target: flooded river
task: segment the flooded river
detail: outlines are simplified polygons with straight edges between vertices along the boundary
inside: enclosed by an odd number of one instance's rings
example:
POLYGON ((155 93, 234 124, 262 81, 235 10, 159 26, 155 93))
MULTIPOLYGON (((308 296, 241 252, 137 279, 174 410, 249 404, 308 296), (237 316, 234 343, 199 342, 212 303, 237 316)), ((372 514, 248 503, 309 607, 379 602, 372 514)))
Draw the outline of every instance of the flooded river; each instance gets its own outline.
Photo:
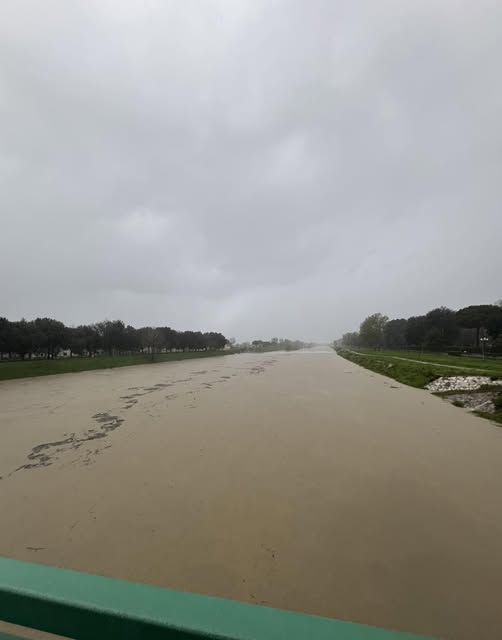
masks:
POLYGON ((493 638, 502 636, 502 430, 420 390, 411 389, 363 369, 328 351, 237 355, 0 383, 0 555, 213 595, 453 639, 493 638))

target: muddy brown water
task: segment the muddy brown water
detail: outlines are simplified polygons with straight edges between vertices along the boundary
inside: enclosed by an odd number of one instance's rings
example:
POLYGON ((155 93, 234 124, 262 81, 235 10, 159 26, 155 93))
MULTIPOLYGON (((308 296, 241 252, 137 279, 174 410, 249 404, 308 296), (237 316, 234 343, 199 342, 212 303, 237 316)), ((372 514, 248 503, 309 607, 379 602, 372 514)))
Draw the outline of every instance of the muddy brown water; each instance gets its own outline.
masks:
POLYGON ((0 555, 191 591, 452 639, 502 638, 502 429, 427 394, 366 371, 328 351, 240 355, 57 376, 0 383, 0 555))

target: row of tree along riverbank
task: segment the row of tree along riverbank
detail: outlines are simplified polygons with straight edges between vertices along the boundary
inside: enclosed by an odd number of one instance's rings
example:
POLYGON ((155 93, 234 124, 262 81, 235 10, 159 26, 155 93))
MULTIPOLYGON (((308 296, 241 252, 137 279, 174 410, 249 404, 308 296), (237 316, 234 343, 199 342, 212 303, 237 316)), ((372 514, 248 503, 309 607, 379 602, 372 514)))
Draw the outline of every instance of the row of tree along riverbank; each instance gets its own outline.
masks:
POLYGON ((203 351, 224 349, 228 342, 227 338, 219 332, 177 331, 168 327, 147 327, 135 328, 119 320, 111 321, 107 320, 93 324, 69 327, 57 320, 49 318, 38 318, 32 321, 23 320, 12 322, 4 318, 0 318, 0 358, 16 359, 39 358, 53 359, 61 355, 68 356, 86 356, 91 357, 102 353, 110 356, 179 351, 203 351))
POLYGON ((448 351, 454 353, 467 353, 487 355, 502 355, 502 302, 491 305, 475 305, 463 308, 457 311, 444 307, 434 309, 423 315, 397 319, 391 319, 380 313, 376 313, 366 318, 361 324, 358 332, 347 333, 336 343, 351 347, 362 347, 392 349, 405 349, 435 351, 448 351))
POLYGON ((0 317, 0 380, 109 368, 133 365, 236 353, 244 351, 259 352, 281 350, 292 351, 306 346, 302 341, 274 338, 268 341, 260 340, 236 345, 234 338, 229 340, 220 332, 177 331, 169 327, 147 327, 135 328, 119 320, 69 327, 52 318, 38 318, 32 321, 22 320, 13 322, 0 317))

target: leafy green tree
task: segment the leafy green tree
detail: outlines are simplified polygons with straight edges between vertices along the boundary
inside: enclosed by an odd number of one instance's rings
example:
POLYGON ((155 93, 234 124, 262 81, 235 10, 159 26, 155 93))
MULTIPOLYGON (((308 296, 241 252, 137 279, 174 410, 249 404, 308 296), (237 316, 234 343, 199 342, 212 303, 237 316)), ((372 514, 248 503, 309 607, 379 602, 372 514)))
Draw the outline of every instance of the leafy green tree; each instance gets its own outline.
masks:
POLYGON ((445 343, 443 334, 441 330, 437 327, 433 326, 427 332, 425 336, 424 343, 424 349, 431 351, 435 351, 440 350, 445 347, 445 343))
POLYGON ((139 350, 140 346, 140 340, 138 330, 131 325, 127 325, 124 330, 122 338, 122 349, 128 352, 135 352, 139 350))
POLYGON ((33 338, 34 334, 34 329, 33 322, 28 322, 23 318, 22 320, 12 323, 12 352, 16 353, 23 361, 27 355, 31 355, 34 350, 33 338))
POLYGON ((151 356, 152 363, 154 360, 155 354, 159 352, 163 347, 164 333, 161 328, 151 327, 143 327, 139 329, 140 339, 140 344, 151 356))
POLYGON ((427 331, 425 319, 425 316, 413 316, 408 318, 405 333, 406 345, 412 347, 423 347, 427 331))
POLYGON ((457 336, 458 338, 459 328, 457 322, 457 315, 455 311, 445 307, 439 307, 428 312, 425 317, 425 324, 427 332, 425 340, 428 345, 434 344, 436 349, 444 348, 455 343, 457 336))
POLYGON ((383 346, 384 342, 384 329, 388 321, 388 317, 380 313, 376 313, 369 316, 361 323, 359 333, 362 346, 372 347, 374 348, 383 346))
POLYGON ((407 320, 405 319, 394 319, 386 322, 384 329, 384 343, 386 348, 393 349, 400 349, 406 346, 407 342, 406 340, 407 320))
POLYGON ((178 332, 169 327, 164 327, 161 329, 164 335, 163 338, 166 349, 170 351, 177 348, 178 340, 178 332))
POLYGON ((461 309, 456 313, 458 325, 464 328, 471 328, 476 329, 476 343, 478 347, 481 329, 486 329, 490 337, 495 341, 502 332, 502 307, 497 304, 493 305, 473 305, 461 309))
POLYGON ((71 327, 66 329, 67 335, 67 340, 68 346, 70 350, 70 357, 74 354, 80 356, 84 355, 86 348, 86 340, 85 327, 80 326, 78 327, 71 327))
POLYGON ((355 347, 360 346, 360 336, 358 332, 349 332, 342 335, 342 344, 345 346, 355 347))
POLYGON ((10 356, 13 350, 13 330, 12 323, 6 318, 0 316, 0 359, 2 359, 4 353, 10 356))
POLYGON ((207 332, 203 334, 203 338, 204 348, 208 350, 219 350, 224 348, 227 343, 227 339, 221 333, 213 332, 207 332))
POLYGON ((111 321, 105 320, 95 325, 95 328, 101 340, 102 349, 107 352, 111 356, 115 351, 119 351, 123 348, 125 340, 125 324, 120 320, 111 321))
MULTIPOLYGON (((94 356, 98 351, 103 350, 110 355, 123 352, 136 352, 146 348, 152 355, 162 349, 206 350, 213 349, 223 349, 227 343, 227 338, 219 332, 177 331, 168 327, 144 327, 137 329, 130 325, 126 326, 121 320, 107 320, 91 325, 82 325, 75 327, 66 327, 62 322, 49 318, 39 318, 30 322, 23 320, 11 323, 7 318, 0 318, 0 357, 5 353, 23 358, 31 354, 43 354, 50 358, 55 358, 61 349, 70 348, 70 354, 94 356)), ((288 341, 288 348, 297 348, 297 342, 288 341)))
POLYGON ((68 335, 66 327, 62 322, 49 318, 37 318, 32 324, 32 342, 34 350, 38 353, 46 354, 47 359, 53 359, 61 349, 68 345, 68 335))

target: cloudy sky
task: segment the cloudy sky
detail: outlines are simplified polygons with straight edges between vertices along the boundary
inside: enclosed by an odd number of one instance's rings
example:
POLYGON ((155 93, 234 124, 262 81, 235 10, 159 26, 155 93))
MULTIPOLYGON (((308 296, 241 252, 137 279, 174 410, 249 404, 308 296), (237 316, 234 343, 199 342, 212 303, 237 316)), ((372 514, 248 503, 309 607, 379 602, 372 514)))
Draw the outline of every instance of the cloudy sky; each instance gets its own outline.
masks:
POLYGON ((502 299, 502 3, 496 0, 72 0, 1 0, 0 13, 0 314, 13 319, 48 315, 72 324, 118 317, 131 324, 167 324, 179 329, 217 329, 239 340, 274 335, 327 341, 356 326, 366 314, 379 311, 394 317, 413 315, 442 304, 456 307, 502 299))

